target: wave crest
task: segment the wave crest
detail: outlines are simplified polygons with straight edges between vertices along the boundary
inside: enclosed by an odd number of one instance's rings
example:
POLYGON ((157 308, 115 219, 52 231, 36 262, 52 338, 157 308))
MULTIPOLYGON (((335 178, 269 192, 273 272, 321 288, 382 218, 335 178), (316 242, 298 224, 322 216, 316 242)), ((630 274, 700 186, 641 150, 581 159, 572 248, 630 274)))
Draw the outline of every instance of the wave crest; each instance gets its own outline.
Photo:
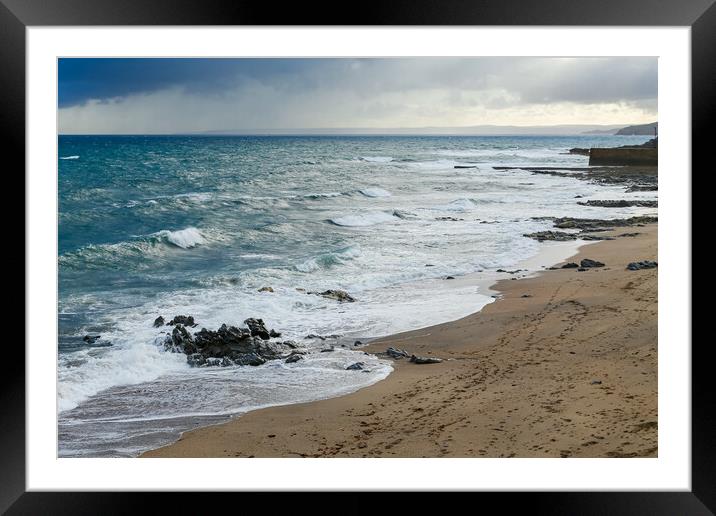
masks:
POLYGON ((295 266, 296 270, 307 273, 330 268, 335 265, 343 264, 360 256, 361 252, 360 248, 352 246, 334 252, 322 254, 313 258, 311 258, 295 266))
POLYGON ((360 227, 369 226, 390 221, 395 219, 394 214, 379 211, 377 212, 361 213, 328 219, 329 222, 335 225, 347 227, 360 227))
POLYGON ((370 187, 364 189, 358 190, 362 195, 373 198, 378 197, 388 197, 392 195, 389 191, 376 187, 370 187))
POLYGON ((189 227, 184 229, 175 231, 163 230, 151 235, 157 237, 161 240, 183 249, 189 249, 206 242, 205 238, 197 228, 193 227, 189 227))

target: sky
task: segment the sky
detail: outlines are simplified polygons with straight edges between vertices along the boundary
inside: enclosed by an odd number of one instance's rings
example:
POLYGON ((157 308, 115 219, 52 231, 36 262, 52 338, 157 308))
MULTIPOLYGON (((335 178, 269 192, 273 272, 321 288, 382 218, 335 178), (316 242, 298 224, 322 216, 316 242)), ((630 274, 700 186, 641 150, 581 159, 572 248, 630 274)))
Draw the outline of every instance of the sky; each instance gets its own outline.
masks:
POLYGON ((486 125, 533 126, 575 124, 619 126, 657 121, 657 57, 558 58, 528 57, 412 58, 310 58, 165 59, 61 58, 58 64, 59 133, 64 134, 164 134, 214 132, 259 132, 350 128, 361 129, 473 127, 486 125))

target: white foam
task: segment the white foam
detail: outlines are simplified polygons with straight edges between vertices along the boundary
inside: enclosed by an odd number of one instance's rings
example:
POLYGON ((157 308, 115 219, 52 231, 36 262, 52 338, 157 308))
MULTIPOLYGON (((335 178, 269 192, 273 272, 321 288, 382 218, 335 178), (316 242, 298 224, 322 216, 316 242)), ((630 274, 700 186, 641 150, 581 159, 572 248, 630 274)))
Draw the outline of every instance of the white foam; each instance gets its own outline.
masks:
POLYGON ((67 156, 58 158, 61 160, 75 160, 80 158, 80 156, 78 155, 74 155, 70 156, 67 156))
POLYGON ((360 214, 347 215, 330 219, 332 223, 340 226, 351 227, 360 227, 369 226, 386 222, 399 220, 390 213, 378 211, 379 212, 358 213, 360 214))
POLYGON ((388 197, 392 195, 389 191, 376 187, 371 187, 360 190, 360 193, 367 197, 388 197))
POLYGON ((392 162, 393 158, 392 157, 382 156, 369 156, 367 157, 361 157, 360 159, 367 162, 383 163, 392 162))
POLYGON ((184 229, 175 231, 163 230, 152 235, 157 236, 178 247, 185 249, 189 249, 206 242, 205 238, 197 228, 193 227, 189 227, 184 229))
POLYGON ((185 357, 178 354, 163 352, 160 347, 151 342, 138 340, 126 341, 119 337, 114 346, 103 348, 92 348, 59 355, 58 380, 58 407, 60 412, 74 408, 83 401, 105 389, 119 385, 130 385, 153 380, 163 375, 189 369, 185 357), (72 363, 81 365, 73 367, 72 363))
POLYGON ((476 207, 476 201, 469 199, 465 198, 461 198, 453 201, 447 204, 433 207, 433 209, 444 211, 448 211, 463 212, 471 210, 476 207))

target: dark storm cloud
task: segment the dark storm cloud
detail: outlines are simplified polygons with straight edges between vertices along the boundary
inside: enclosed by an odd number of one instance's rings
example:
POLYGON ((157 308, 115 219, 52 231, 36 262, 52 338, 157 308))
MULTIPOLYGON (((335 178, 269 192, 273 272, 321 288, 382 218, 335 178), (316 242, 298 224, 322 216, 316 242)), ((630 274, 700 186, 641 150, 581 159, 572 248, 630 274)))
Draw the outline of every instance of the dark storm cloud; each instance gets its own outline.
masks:
POLYGON ((520 112, 540 119, 540 110, 558 120, 560 110, 574 122, 576 116, 567 109, 585 109, 583 118, 594 117, 599 105, 620 107, 623 117, 631 110, 631 120, 656 115, 657 81, 657 59, 633 57, 587 58, 542 58, 514 57, 440 58, 250 59, 60 59, 59 71, 60 122, 63 129, 71 131, 131 131, 134 123, 138 132, 203 130, 284 127, 356 127, 367 126, 470 125, 520 120, 520 112))

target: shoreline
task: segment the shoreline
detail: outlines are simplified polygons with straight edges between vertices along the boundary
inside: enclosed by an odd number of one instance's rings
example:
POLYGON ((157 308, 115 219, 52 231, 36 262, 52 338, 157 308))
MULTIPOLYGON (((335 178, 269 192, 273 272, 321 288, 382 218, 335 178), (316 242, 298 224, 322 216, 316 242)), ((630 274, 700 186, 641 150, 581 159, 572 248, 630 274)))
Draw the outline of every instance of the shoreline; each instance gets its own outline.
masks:
POLYGON ((362 351, 381 354, 390 345, 418 355, 444 358, 442 364, 416 365, 401 359, 393 363, 394 371, 385 379, 347 395, 305 403, 272 407, 241 414, 225 423, 187 431, 173 444, 143 453, 140 457, 633 457, 654 457, 657 452, 657 270, 626 271, 626 262, 657 259, 657 223, 637 228, 618 228, 604 236, 638 232, 637 236, 580 245, 572 259, 593 258, 604 262, 607 267, 579 272, 575 269, 546 270, 522 279, 500 279, 492 287, 500 292, 498 299, 471 315, 458 320, 372 340, 362 351))

